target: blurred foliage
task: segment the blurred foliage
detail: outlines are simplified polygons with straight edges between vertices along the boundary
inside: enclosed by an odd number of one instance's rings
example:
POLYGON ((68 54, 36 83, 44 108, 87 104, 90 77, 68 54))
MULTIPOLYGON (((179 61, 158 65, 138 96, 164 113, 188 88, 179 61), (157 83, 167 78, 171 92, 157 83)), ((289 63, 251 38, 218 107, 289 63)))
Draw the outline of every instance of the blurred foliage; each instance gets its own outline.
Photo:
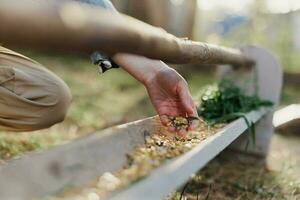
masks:
MULTIPOLYGON (((255 44, 264 47, 268 49, 275 54, 278 58, 285 71, 296 72, 300 72, 300 57, 298 56, 300 52, 293 48, 292 39, 292 30, 288 21, 288 17, 284 20, 280 20, 277 25, 280 29, 275 30, 271 30, 264 27, 266 22, 271 21, 272 16, 267 15, 260 17, 263 19, 259 19, 259 15, 255 17, 252 23, 247 24, 246 26, 242 27, 228 35, 223 38, 224 45, 235 46, 242 44, 255 44), (275 34, 269 33, 273 31, 277 32, 275 34)), ((272 28, 275 29, 275 27, 272 28)))
POLYGON ((37 140, 33 137, 27 137, 29 138, 19 140, 18 138, 14 137, 8 137, 5 135, 0 135, 0 157, 3 159, 8 159, 12 157, 16 158, 16 157, 21 155, 25 152, 31 151, 42 148, 44 146, 43 145, 40 140, 37 140))
MULTIPOLYGON (((204 34, 198 31, 200 30, 195 31, 195 39, 211 43, 219 44, 231 47, 237 47, 246 44, 254 44, 269 49, 279 60, 285 71, 294 72, 300 72, 300 49, 295 49, 293 38, 293 29, 294 29, 292 21, 295 14, 294 12, 286 13, 266 13, 262 1, 257 0, 253 3, 251 8, 249 8, 249 14, 238 14, 225 12, 222 14, 216 13, 204 13, 208 15, 202 16, 202 19, 197 19, 204 21, 209 24, 214 24, 207 27, 194 27, 197 29, 213 29, 209 31, 209 33, 204 34), (247 21, 233 28, 228 32, 224 34, 219 34, 215 27, 218 22, 225 19, 230 16, 236 16, 234 15, 245 17, 247 21)), ((299 13, 300 11, 294 11, 299 13)), ((300 14, 296 15, 300 17, 300 14)))

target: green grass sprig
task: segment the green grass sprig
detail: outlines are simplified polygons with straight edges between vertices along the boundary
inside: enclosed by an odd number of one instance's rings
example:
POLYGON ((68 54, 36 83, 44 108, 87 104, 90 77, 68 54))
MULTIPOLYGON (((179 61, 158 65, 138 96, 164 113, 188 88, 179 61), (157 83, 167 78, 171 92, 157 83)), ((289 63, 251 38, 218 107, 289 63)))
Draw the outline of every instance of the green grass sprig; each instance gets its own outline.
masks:
POLYGON ((257 95, 249 96, 241 89, 228 80, 223 80, 217 85, 208 87, 201 96, 200 106, 198 108, 198 113, 208 124, 212 126, 219 123, 228 123, 238 118, 243 118, 247 126, 250 131, 252 140, 255 146, 255 128, 254 123, 248 120, 246 116, 247 113, 254 110, 257 110, 262 107, 269 107, 273 105, 272 101, 264 100, 260 99, 257 95))

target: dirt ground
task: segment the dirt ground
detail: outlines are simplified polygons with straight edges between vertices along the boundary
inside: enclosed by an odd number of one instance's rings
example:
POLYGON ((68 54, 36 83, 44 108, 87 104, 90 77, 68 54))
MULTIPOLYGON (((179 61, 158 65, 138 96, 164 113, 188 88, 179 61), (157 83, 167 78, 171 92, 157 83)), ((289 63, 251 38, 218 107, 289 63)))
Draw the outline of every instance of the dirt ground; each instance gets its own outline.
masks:
POLYGON ((208 164, 204 169, 199 172, 182 188, 172 195, 171 199, 185 199, 194 200, 198 199, 229 200, 233 199, 250 200, 254 199, 261 200, 269 199, 280 200, 296 200, 300 199, 300 159, 299 155, 300 151, 300 137, 295 135, 286 136, 286 135, 275 134, 272 139, 272 142, 269 154, 267 158, 267 163, 264 163, 262 159, 253 158, 249 159, 244 159, 247 157, 241 157, 239 158, 231 152, 226 152, 219 156, 208 164))

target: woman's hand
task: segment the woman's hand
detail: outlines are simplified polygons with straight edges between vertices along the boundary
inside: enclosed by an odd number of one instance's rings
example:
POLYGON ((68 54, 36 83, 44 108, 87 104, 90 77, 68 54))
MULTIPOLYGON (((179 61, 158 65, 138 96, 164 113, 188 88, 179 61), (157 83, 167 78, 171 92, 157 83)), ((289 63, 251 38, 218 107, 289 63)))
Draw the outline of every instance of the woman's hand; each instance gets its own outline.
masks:
MULTIPOLYGON (((193 117, 197 117, 197 111, 191 95, 189 91, 188 85, 184 78, 180 75, 173 69, 167 67, 159 71, 150 78, 145 82, 145 86, 147 90, 150 97, 151 101, 159 115, 162 122, 166 126, 169 122, 169 116, 193 117)), ((194 121, 189 128, 191 130, 196 128, 198 124, 197 121, 194 121)), ((180 130, 178 134, 185 135, 186 130, 180 130)), ((169 127, 170 131, 176 130, 173 127, 169 127)))
MULTIPOLYGON (((173 69, 169 67, 161 61, 149 59, 144 57, 128 54, 118 54, 113 57, 113 61, 123 68, 138 80, 145 85, 152 103, 160 117, 161 121, 164 125, 168 125, 170 121, 169 117, 175 117, 179 116, 184 117, 197 117, 197 111, 189 90, 188 85, 184 78, 173 69)), ((189 127, 190 131, 194 129, 198 126, 198 121, 195 119, 189 127)), ((186 134, 186 130, 181 130, 178 132, 180 136, 184 136, 186 134)), ((175 131, 175 128, 169 127, 169 131, 175 131)))

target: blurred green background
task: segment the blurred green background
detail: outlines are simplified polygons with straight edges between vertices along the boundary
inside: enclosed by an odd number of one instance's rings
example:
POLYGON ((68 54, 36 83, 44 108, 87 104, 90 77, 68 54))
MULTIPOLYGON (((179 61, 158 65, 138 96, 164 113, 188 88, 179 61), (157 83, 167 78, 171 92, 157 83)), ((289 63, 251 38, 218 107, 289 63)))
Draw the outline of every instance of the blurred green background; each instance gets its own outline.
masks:
MULTIPOLYGON (((236 0, 219 1, 215 0, 206 1, 200 0, 115 0, 114 3, 121 12, 131 15, 153 25, 162 27, 180 37, 188 37, 198 41, 235 47, 245 44, 255 44, 267 48, 277 56, 285 72, 285 78, 281 106, 300 102, 299 88, 300 80, 300 6, 298 1, 236 0)), ((0 132, 0 159, 4 162, 11 158, 16 158, 29 151, 48 148, 57 145, 66 143, 73 139, 77 138, 104 128, 149 116, 156 115, 148 98, 145 88, 122 69, 112 70, 100 76, 96 67, 91 64, 88 56, 80 55, 70 55, 52 52, 44 52, 28 49, 13 49, 38 61, 61 77, 71 88, 73 95, 73 103, 64 122, 45 130, 26 133, 0 132)), ((196 199, 216 199, 300 199, 299 147, 300 143, 299 135, 291 135, 287 133, 277 134, 273 137, 268 168, 263 167, 255 162, 250 165, 221 156, 213 161, 199 174, 192 180, 183 197, 180 190, 171 198, 178 199, 182 198, 196 199)), ((195 98, 204 86, 215 82, 215 66, 190 66, 174 66, 187 79, 192 93, 195 98)))

